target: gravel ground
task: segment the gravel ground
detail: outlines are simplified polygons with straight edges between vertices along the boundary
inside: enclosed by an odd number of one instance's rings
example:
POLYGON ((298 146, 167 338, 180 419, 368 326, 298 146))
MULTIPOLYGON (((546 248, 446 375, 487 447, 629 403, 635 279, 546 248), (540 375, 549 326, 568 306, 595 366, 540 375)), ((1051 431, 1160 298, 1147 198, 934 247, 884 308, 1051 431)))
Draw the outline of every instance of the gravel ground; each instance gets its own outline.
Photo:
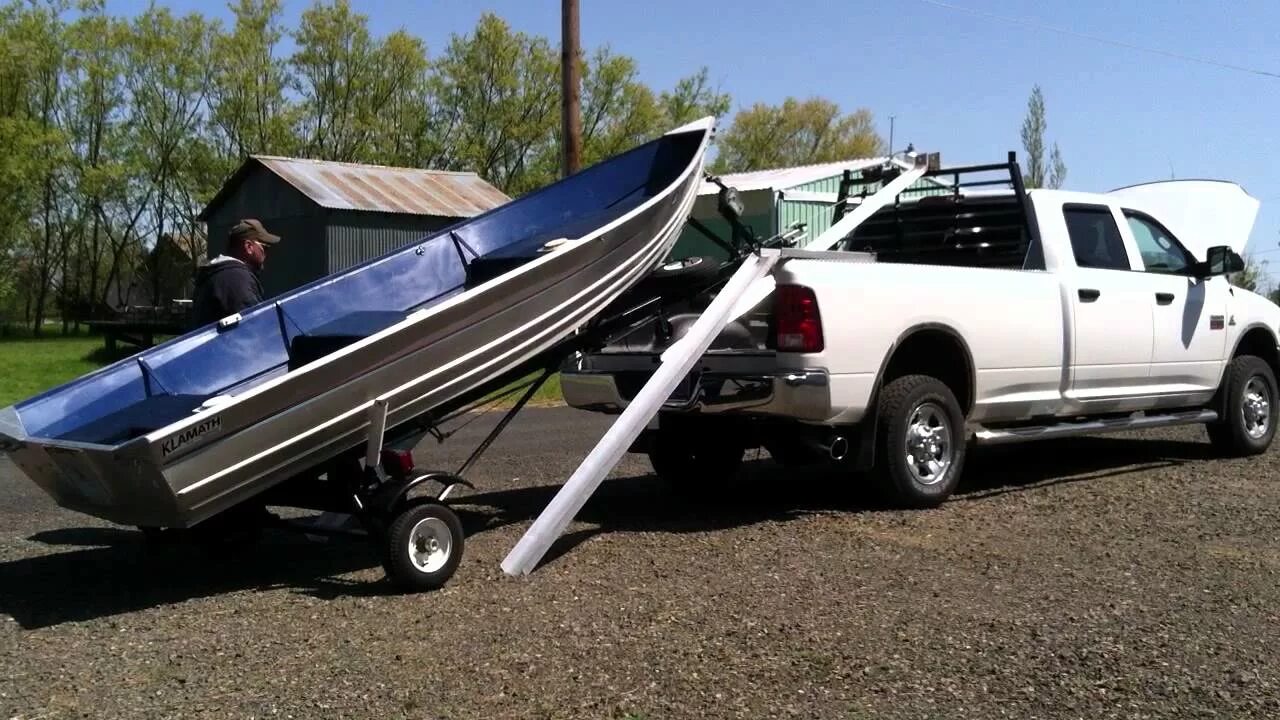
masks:
POLYGON ((630 455, 600 490, 541 569, 521 580, 503 576, 498 563, 606 426, 607 419, 565 409, 537 409, 524 413, 471 475, 480 487, 461 507, 470 534, 463 565, 443 591, 417 596, 390 595, 371 549, 349 541, 322 543, 275 532, 237 557, 178 550, 145 553, 137 534, 56 509, 3 459, 0 468, 0 718, 128 717, 635 718, 703 717, 1100 718, 1280 717, 1280 450, 1245 462, 1212 460, 1199 427, 974 452, 963 493, 933 512, 875 511, 840 478, 781 470, 765 459, 751 463, 740 494, 713 505, 680 501, 649 476, 647 461, 630 455))

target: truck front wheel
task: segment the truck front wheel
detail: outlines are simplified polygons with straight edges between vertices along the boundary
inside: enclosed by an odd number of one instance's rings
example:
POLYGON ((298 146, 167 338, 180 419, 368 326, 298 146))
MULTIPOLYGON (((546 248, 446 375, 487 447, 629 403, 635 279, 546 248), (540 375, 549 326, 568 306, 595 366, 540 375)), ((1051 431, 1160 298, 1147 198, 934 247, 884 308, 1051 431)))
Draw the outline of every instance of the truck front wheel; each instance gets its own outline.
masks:
POLYGON ((967 441, 964 432, 964 416, 952 391, 938 379, 923 375, 908 375, 889 382, 881 392, 878 406, 877 451, 877 476, 880 489, 890 503, 906 508, 926 508, 938 506, 949 497, 957 485, 965 460, 967 441))
POLYGON ((1277 381, 1269 365, 1257 356, 1243 355, 1233 359, 1227 370, 1224 389, 1226 393, 1226 416, 1207 426, 1210 441, 1218 452, 1230 456, 1244 456, 1260 454, 1268 448, 1275 434, 1277 418, 1280 408, 1277 404, 1277 381))

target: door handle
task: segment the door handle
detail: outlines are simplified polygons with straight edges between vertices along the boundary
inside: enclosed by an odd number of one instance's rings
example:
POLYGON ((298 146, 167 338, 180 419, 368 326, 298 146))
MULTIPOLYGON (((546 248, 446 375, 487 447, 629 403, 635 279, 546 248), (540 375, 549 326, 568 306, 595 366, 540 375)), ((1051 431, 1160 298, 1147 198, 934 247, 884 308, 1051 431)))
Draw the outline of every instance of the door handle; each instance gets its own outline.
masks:
POLYGON ((1158 292, 1155 295, 1158 305, 1168 305, 1172 303, 1175 298, 1173 293, 1158 292))
POLYGON ((1100 297, 1100 291, 1096 289, 1089 289, 1083 288, 1078 290, 1079 299, 1085 302, 1092 302, 1096 300, 1100 297))

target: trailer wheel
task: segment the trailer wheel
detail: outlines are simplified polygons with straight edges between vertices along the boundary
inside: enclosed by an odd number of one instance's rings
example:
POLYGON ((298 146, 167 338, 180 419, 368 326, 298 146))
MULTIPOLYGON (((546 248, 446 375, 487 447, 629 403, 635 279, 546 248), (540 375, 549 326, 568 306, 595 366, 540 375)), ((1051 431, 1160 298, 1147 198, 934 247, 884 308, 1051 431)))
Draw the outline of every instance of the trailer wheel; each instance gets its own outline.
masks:
POLYGON ((464 535, 462 525, 457 515, 446 506, 433 502, 410 505, 399 512, 390 523, 384 541, 384 568, 390 580, 402 590, 416 592, 438 589, 450 579, 458 567, 464 548, 464 535))
POLYGON ((958 483, 966 453, 967 439, 964 434, 964 416, 952 391, 939 379, 923 375, 909 375, 894 380, 885 387, 880 395, 877 446, 877 474, 881 491, 893 505, 910 508, 926 508, 938 506, 951 495, 958 483))
POLYGON ((1275 434, 1280 407, 1277 396, 1277 381, 1269 365, 1257 356, 1243 355, 1233 359, 1227 369, 1225 383, 1227 413, 1225 417, 1207 426, 1210 441, 1219 453, 1229 456, 1247 456, 1262 453, 1268 448, 1275 434))

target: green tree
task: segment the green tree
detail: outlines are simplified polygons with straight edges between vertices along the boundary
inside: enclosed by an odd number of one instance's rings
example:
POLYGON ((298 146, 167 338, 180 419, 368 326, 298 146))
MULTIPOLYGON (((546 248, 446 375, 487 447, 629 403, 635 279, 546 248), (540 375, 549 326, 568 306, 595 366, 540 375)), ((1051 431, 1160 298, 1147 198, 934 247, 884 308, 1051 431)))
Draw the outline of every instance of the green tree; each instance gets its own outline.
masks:
POLYGON ((729 94, 713 89, 710 84, 708 68, 703 67, 697 73, 681 79, 672 90, 663 92, 658 100, 666 113, 665 122, 671 129, 708 115, 719 117, 727 113, 730 107, 731 101, 729 94))
POLYGON ((70 311, 77 321, 84 315, 93 313, 100 302, 109 246, 102 226, 107 203, 120 184, 121 167, 118 159, 122 151, 125 90, 121 75, 123 64, 122 39, 127 29, 122 22, 107 15, 103 0, 91 0, 81 5, 81 14, 68 28, 68 68, 63 103, 63 126, 70 148, 67 180, 77 231, 69 277, 64 283, 64 311, 70 311))
POLYGON ((1228 276, 1229 282, 1233 285, 1252 292, 1258 292, 1266 295, 1266 272, 1267 260, 1258 261, 1254 256, 1246 253, 1243 257, 1245 264, 1242 270, 1228 276))
POLYGON ((504 20, 491 13, 483 14, 471 35, 452 35, 450 43, 435 66, 435 76, 432 84, 441 163, 448 168, 473 170, 509 194, 516 195, 548 183, 556 178, 555 168, 546 164, 547 146, 554 142, 559 116, 558 57, 546 39, 513 31, 504 20))
MULTIPOLYGON (((664 112, 653 92, 639 80, 637 64, 630 57, 613 54, 606 45, 597 50, 582 71, 582 125, 583 165, 588 166, 649 139, 664 123, 664 112)), ((555 146, 559 147, 560 135, 558 126, 555 146)))
POLYGON ((376 62, 374 42, 368 28, 368 16, 352 11, 348 0, 336 0, 331 5, 319 1, 303 12, 299 28, 294 34, 297 50, 289 61, 293 72, 292 85, 302 98, 301 134, 305 153, 313 157, 341 161, 356 161, 364 149, 364 129, 360 125, 360 116, 364 109, 376 62))
MULTIPOLYGON (((207 124, 207 96, 213 82, 213 42, 220 29, 197 13, 176 17, 166 8, 152 6, 133 20, 126 45, 124 79, 130 97, 130 123, 134 131, 131 139, 134 164, 150 186, 150 206, 146 214, 144 244, 148 245, 167 236, 189 236, 197 231, 196 216, 201 208, 196 198, 208 196, 221 178, 207 176, 215 153, 206 133, 200 132, 207 124), (191 173, 192 168, 201 168, 206 173, 191 173)), ((159 278, 152 278, 153 301, 158 301, 159 278)))
POLYGON ((719 151, 713 166, 716 172, 736 172, 876 156, 884 152, 885 144, 875 130, 873 115, 868 109, 861 109, 849 114, 843 114, 835 103, 822 98, 797 99, 787 98, 780 106, 774 106, 758 103, 736 114, 730 126, 718 139, 719 151))
POLYGON ((62 88, 66 37, 64 24, 59 17, 64 8, 60 3, 31 3, 17 12, 5 41, 5 64, 13 74, 11 89, 14 94, 11 104, 17 129, 33 133, 33 138, 17 144, 31 153, 16 164, 29 174, 17 191, 19 196, 32 203, 25 224, 25 246, 20 247, 26 270, 24 274, 27 312, 35 334, 41 335, 50 300, 56 296, 67 249, 60 216, 62 196, 59 173, 65 154, 65 147, 58 121, 58 105, 62 88))
POLYGON ((284 33, 280 20, 283 7, 282 0, 237 0, 231 7, 235 22, 230 33, 215 36, 212 46, 214 68, 209 104, 214 138, 223 167, 220 175, 228 174, 243 157, 252 153, 289 154, 297 150, 294 129, 298 110, 285 95, 290 79, 287 67, 278 56, 278 47, 284 33))
POLYGON ((293 87, 303 99, 299 126, 305 152, 312 157, 351 162, 372 161, 409 164, 433 157, 434 146, 429 135, 434 132, 428 97, 428 63, 426 47, 420 39, 400 30, 378 40, 370 34, 367 15, 354 12, 347 0, 335 0, 331 5, 319 1, 304 12, 299 28, 294 34, 298 49, 290 60, 293 87))
POLYGON ((1047 164, 1045 158, 1045 134, 1047 124, 1044 100, 1041 88, 1037 83, 1032 89, 1021 131, 1022 144, 1027 157, 1027 171, 1024 177, 1024 185, 1028 188, 1060 188, 1064 184, 1067 173, 1067 168, 1056 142, 1053 144, 1047 164))
POLYGON ((426 46, 421 40, 403 31, 396 31, 379 41, 375 50, 375 72, 372 77, 367 107, 362 108, 361 123, 368 131, 368 151, 363 154, 368 162, 415 167, 430 167, 435 158, 436 145, 430 105, 429 64, 426 46))

